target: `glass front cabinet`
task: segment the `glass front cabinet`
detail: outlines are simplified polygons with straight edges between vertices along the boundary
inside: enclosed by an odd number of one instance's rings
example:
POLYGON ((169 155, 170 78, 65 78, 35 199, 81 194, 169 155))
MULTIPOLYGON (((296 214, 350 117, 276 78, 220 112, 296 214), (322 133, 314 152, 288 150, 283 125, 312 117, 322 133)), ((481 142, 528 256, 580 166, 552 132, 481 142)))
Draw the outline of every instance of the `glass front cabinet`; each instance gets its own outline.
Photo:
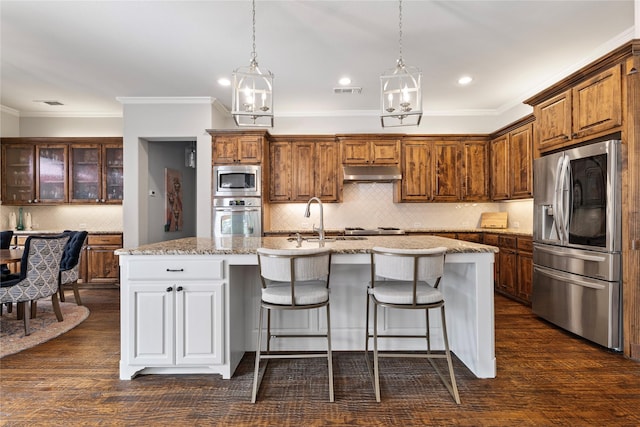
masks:
POLYGON ((7 205, 32 203, 35 198, 35 148, 33 145, 23 144, 9 145, 11 144, 2 144, 2 203, 7 205))
POLYGON ((72 145, 70 157, 70 203, 90 204, 95 203, 121 203, 123 196, 123 166, 122 147, 118 145, 104 144, 88 144, 84 145, 72 145))
POLYGON ((45 138, 39 138, 31 143, 25 138, 2 138, 1 150, 2 170, 0 181, 1 187, 1 203, 5 205, 56 204, 121 204, 123 199, 123 148, 121 143, 108 141, 94 141, 101 138, 85 138, 81 141, 68 142, 66 138, 50 138, 51 142, 44 142, 45 138))

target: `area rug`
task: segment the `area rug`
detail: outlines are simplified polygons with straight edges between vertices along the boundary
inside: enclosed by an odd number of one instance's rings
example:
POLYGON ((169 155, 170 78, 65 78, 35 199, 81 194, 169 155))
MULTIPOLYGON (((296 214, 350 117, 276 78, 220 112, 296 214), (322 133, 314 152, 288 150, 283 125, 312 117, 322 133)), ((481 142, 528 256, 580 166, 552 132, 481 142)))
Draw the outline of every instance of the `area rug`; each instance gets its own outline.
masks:
POLYGON ((25 337, 24 321, 16 319, 17 309, 14 304, 13 313, 7 313, 6 307, 3 307, 3 313, 0 317, 0 358, 19 352, 50 340, 70 330, 78 325, 88 317, 91 312, 84 306, 79 306, 74 303, 60 303, 63 318, 63 322, 58 323, 50 300, 39 300, 37 304, 37 315, 35 319, 30 319, 30 335, 25 337))

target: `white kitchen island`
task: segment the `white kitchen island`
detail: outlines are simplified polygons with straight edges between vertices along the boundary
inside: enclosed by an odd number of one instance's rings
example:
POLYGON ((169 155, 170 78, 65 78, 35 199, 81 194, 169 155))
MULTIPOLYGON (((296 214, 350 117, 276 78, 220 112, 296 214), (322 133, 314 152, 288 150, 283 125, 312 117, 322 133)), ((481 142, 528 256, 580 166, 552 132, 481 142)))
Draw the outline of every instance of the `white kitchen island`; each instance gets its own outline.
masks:
MULTIPOLYGON (((126 380, 140 374, 185 373, 214 373, 230 379, 245 352, 255 350, 260 287, 255 250, 259 247, 293 249, 297 243, 283 236, 257 238, 224 238, 220 239, 186 238, 115 251, 121 264, 121 347, 120 378, 126 380)), ((375 236, 362 240, 338 240, 325 243, 333 251, 330 283, 331 293, 332 345, 334 351, 360 351, 364 349, 366 289, 370 276, 370 249, 375 246, 414 248, 446 247, 445 271, 440 287, 445 296, 448 332, 451 350, 478 378, 493 378, 496 374, 493 287, 494 247, 433 236, 375 236)), ((424 314, 384 308, 379 317, 379 331, 386 333, 423 334, 424 314)), ((301 312, 274 313, 272 320, 274 329, 280 328, 281 315, 287 316, 287 332, 313 332, 327 328, 317 309, 301 312)), ((381 350, 393 346, 410 350, 425 349, 424 339, 411 342, 388 339, 381 342, 381 350)), ((434 349, 443 348, 439 316, 430 317, 434 349)), ((282 348, 317 349, 317 340, 284 341, 282 348)), ((319 243, 304 241, 302 248, 317 247, 319 243)), ((280 342, 275 341, 271 348, 278 351, 280 342)))

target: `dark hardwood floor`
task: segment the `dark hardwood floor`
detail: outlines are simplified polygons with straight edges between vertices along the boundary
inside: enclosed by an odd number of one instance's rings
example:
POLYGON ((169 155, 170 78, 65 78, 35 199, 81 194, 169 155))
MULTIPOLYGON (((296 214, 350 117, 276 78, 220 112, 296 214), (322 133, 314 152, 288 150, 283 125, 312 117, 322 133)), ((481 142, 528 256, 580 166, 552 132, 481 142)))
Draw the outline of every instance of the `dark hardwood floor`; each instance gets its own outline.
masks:
POLYGON ((326 365, 314 359, 271 361, 256 405, 249 403, 252 382, 253 354, 247 353, 231 381, 208 375, 141 376, 131 381, 119 381, 118 376, 119 350, 119 293, 112 289, 84 289, 81 297, 91 311, 90 317, 75 329, 47 343, 0 360, 0 425, 139 425, 312 426, 437 425, 628 426, 640 426, 640 364, 562 331, 533 316, 528 308, 496 294, 496 349, 498 372, 496 379, 477 379, 456 359, 455 368, 462 404, 456 405, 429 365, 423 361, 382 359, 382 403, 376 403, 362 353, 336 353, 334 358, 336 403, 327 402, 326 365))

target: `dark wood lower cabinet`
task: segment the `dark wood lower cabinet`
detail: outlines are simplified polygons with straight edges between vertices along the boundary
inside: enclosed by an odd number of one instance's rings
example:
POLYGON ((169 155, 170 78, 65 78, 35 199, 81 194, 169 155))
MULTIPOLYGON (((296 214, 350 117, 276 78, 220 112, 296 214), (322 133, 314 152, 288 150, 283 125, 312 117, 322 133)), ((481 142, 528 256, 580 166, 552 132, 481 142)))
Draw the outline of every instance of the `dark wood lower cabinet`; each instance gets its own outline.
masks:
POLYGON ((502 294, 525 304, 531 305, 531 294, 533 267, 532 254, 532 241, 531 237, 519 236, 509 236, 494 234, 485 234, 484 239, 484 243, 490 245, 499 247, 500 251, 496 256, 495 265, 495 290, 502 294))
POLYGON ((119 259, 113 252, 122 247, 122 234, 90 234, 87 238, 87 245, 84 250, 82 256, 83 267, 81 269, 83 278, 82 283, 87 284, 101 285, 108 284, 118 284, 120 280, 119 271, 119 259))

